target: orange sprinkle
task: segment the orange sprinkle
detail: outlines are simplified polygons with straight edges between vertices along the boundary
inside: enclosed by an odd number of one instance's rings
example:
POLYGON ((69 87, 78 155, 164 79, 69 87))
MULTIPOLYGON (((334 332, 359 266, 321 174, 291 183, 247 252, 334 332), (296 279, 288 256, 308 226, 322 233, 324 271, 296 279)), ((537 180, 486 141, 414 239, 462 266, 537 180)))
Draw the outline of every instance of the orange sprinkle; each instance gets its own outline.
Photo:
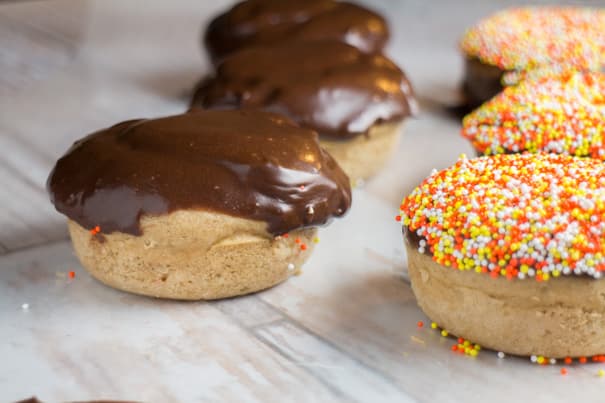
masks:
POLYGON ((585 357, 579 357, 578 361, 582 364, 585 364, 587 362, 587 358, 585 357))
POLYGON ((418 321, 417 323, 417 327, 422 328, 424 325, 423 321, 418 321))
POLYGON ((69 271, 68 273, 68 277, 71 279, 75 278, 75 272, 73 271, 69 271))
POLYGON ((570 365, 572 362, 572 358, 570 357, 565 357, 564 362, 566 363, 564 364, 570 365))
POLYGON ((561 368, 560 371, 561 375, 566 375, 568 371, 567 370, 565 367, 561 368))
POLYGON ((303 244, 300 245, 300 249, 303 250, 303 251, 307 249, 307 245, 303 243, 303 244))

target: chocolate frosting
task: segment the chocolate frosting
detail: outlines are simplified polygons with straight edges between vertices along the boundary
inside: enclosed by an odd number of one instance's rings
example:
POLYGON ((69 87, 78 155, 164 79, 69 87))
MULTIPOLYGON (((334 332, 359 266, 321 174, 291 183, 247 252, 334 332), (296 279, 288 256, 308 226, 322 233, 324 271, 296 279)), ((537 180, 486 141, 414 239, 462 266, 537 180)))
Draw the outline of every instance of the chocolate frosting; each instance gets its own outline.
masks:
POLYGON ((283 41, 328 39, 346 42, 366 52, 373 52, 382 50, 388 39, 389 33, 386 21, 379 15, 358 5, 330 0, 249 0, 237 4, 227 12, 214 19, 208 26, 204 39, 206 45, 212 59, 217 61, 236 50, 254 44, 268 44, 283 41))
POLYGON ((463 89, 466 96, 468 106, 473 108, 480 105, 493 97, 503 90, 502 81, 503 75, 507 72, 495 66, 483 63, 479 60, 475 58, 465 58, 465 75, 463 83, 463 89))
POLYGON ((286 115, 301 125, 316 130, 322 135, 345 138, 365 133, 375 123, 400 120, 412 113, 415 107, 411 86, 404 74, 391 60, 380 54, 365 54, 354 47, 340 42, 331 41, 291 42, 268 46, 251 47, 235 53, 218 66, 215 77, 202 81, 195 93, 191 108, 257 108, 286 115))
POLYGON ((326 223, 333 216, 340 216, 349 208, 351 199, 349 180, 332 158, 318 145, 316 133, 299 127, 285 117, 258 111, 193 111, 185 114, 150 120, 131 120, 92 134, 75 143, 57 163, 48 180, 47 186, 56 209, 86 228, 100 227, 102 233, 118 232, 141 235, 139 220, 142 215, 159 215, 182 209, 194 209, 218 212, 244 218, 268 222, 268 231, 276 235, 298 228, 326 223))

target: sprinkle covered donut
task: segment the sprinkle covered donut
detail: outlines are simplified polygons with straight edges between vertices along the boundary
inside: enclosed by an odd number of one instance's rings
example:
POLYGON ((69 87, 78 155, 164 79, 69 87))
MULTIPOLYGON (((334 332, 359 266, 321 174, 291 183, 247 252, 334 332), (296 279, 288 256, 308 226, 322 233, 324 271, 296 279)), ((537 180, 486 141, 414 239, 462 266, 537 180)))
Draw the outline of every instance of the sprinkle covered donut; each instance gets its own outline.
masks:
POLYGON ((478 153, 487 155, 527 151, 534 153, 540 151, 603 159, 605 155, 605 145, 602 140, 605 129, 605 74, 596 72, 572 73, 557 74, 550 72, 533 79, 528 79, 516 86, 508 87, 501 93, 465 117, 463 121, 462 135, 471 141, 478 153))
POLYGON ((527 7, 501 11, 480 22, 466 32, 461 42, 461 48, 466 54, 503 70, 523 70, 541 66, 557 64, 570 65, 580 68, 599 69, 605 56, 605 39, 602 32, 605 25, 605 11, 597 9, 564 7, 527 7))
POLYGON ((562 67, 598 71, 603 65, 605 58, 605 11, 601 9, 570 7, 525 7, 503 10, 488 17, 466 31, 460 43, 460 47, 466 59, 466 73, 464 88, 470 102, 477 105, 487 100, 500 91, 503 73, 514 71, 523 71, 546 67, 562 67))
POLYGON ((601 354, 605 349, 605 343, 600 336, 605 332, 605 302, 601 296, 605 291, 605 284, 600 279, 605 269, 605 165, 599 160, 552 154, 510 154, 468 159, 463 156, 450 168, 433 173, 402 202, 400 218, 404 227, 410 277, 420 305, 430 318, 455 334, 496 350, 521 355, 539 354, 554 358, 601 354))

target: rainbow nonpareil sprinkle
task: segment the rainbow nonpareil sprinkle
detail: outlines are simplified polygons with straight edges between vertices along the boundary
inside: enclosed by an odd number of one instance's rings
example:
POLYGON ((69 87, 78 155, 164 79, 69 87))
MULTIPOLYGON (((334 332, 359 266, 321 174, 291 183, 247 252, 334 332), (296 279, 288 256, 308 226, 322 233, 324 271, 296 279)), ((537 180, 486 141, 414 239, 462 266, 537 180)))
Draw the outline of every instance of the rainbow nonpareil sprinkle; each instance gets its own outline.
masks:
POLYGON ((605 11, 601 9, 562 7, 526 7, 501 11, 481 21, 465 33, 460 44, 463 51, 467 56, 479 59, 483 63, 496 66, 503 70, 526 70, 548 65, 565 65, 585 69, 598 70, 605 62, 605 11))
POLYGON ((510 279, 532 278, 540 282, 564 275, 585 275, 600 279, 605 268, 605 164, 599 160, 552 154, 533 154, 525 153, 468 159, 463 155, 452 167, 432 174, 407 197, 403 199, 400 209, 402 224, 419 237, 419 253, 430 253, 434 261, 444 266, 459 270, 467 270, 510 279))
POLYGON ((570 154, 577 156, 605 159, 605 74, 596 72, 570 72, 561 74, 547 73, 534 79, 528 79, 513 87, 508 87, 502 92, 465 117, 461 134, 471 141, 476 150, 485 155, 527 151, 534 153, 539 151, 570 154))

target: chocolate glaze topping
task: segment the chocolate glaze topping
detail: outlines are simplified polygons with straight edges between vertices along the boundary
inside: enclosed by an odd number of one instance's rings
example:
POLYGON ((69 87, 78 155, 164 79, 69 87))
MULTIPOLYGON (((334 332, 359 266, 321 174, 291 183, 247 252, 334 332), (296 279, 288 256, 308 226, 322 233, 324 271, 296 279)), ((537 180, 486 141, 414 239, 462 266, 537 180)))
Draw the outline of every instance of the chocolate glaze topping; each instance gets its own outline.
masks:
POLYGON ((234 216, 267 222, 269 232, 277 235, 298 228, 326 223, 331 217, 343 215, 350 205, 351 195, 349 180, 332 158, 318 145, 316 133, 299 127, 286 118, 265 112, 235 111, 193 111, 185 114, 150 120, 131 120, 92 134, 79 141, 58 161, 47 182, 49 192, 57 210, 87 229, 99 226, 103 234, 116 231, 141 235, 139 220, 141 216, 165 214, 180 209, 195 209, 219 212, 234 216))
POLYGON ((465 75, 463 85, 463 89, 467 99, 468 106, 475 108, 496 95, 503 90, 502 81, 502 76, 507 72, 495 66, 483 63, 475 58, 466 58, 465 63, 465 75))
POLYGON ((375 123, 400 120, 412 113, 415 107, 411 86, 404 74, 392 61, 380 54, 365 54, 354 47, 340 42, 330 41, 292 42, 274 45, 247 48, 233 54, 218 66, 215 77, 201 82, 194 96, 191 107, 214 108, 257 108, 286 115, 301 125, 316 130, 322 135, 345 138, 365 133, 375 123))
POLYGON ((373 52, 382 50, 389 37, 388 27, 384 19, 376 13, 354 4, 329 0, 249 0, 237 4, 230 10, 214 19, 209 25, 205 34, 204 40, 213 61, 219 60, 235 50, 255 44, 268 44, 281 41, 329 39, 346 42, 366 52, 373 52))

